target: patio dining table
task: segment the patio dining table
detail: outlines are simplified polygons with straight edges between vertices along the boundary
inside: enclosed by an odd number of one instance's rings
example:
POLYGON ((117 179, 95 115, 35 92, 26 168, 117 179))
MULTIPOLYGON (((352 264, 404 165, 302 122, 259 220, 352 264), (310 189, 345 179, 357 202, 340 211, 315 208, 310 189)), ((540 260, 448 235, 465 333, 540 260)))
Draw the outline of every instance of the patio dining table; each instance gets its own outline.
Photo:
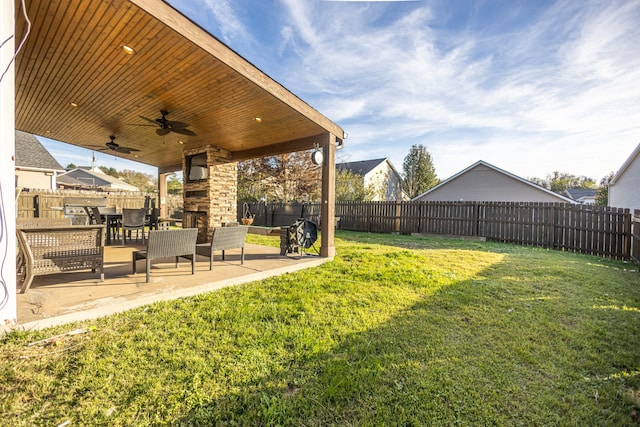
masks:
POLYGON ((111 245, 111 237, 117 235, 122 219, 122 213, 101 213, 100 215, 102 218, 102 223, 106 225, 107 229, 106 236, 106 245, 111 245))

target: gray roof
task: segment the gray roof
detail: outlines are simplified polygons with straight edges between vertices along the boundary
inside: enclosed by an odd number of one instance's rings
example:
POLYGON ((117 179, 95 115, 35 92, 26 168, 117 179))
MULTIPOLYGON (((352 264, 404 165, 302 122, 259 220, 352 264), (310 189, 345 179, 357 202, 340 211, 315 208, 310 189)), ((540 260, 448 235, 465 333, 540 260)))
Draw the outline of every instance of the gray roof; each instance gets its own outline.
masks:
POLYGON ((376 167, 382 163, 387 159, 382 157, 381 159, 377 159, 360 161, 340 163, 336 163, 336 171, 348 171, 355 175, 359 175, 364 176, 376 167))
POLYGON ((565 190, 565 194, 574 200, 579 200, 586 197, 595 197, 596 193, 596 189, 571 188, 569 188, 565 190))
POLYGON ((35 137, 34 135, 17 130, 15 132, 15 163, 16 167, 27 168, 33 168, 51 171, 64 171, 64 169, 35 137))
POLYGON ((60 175, 56 178, 58 183, 70 185, 79 185, 87 187, 94 187, 111 188, 132 191, 139 191, 138 188, 120 179, 103 173, 95 172, 81 168, 76 168, 60 175))

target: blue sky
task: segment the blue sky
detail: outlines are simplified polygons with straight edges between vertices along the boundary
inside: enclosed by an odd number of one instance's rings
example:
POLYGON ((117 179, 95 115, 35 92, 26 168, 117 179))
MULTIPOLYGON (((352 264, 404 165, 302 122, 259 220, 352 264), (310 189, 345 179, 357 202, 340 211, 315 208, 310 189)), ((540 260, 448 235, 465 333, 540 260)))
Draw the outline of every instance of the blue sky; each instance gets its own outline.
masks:
MULTIPOLYGON (((481 159, 522 177, 543 177, 556 170, 599 179, 620 167, 640 141, 640 1, 594 0, 442 0, 428 1, 214 0, 169 0, 173 6, 344 129, 349 135, 337 161, 353 161, 388 157, 400 172, 404 158, 413 144, 423 144, 432 155, 437 174, 442 180, 481 159)), ((119 169, 134 168, 99 152, 98 163, 119 169)), ((82 159, 72 160, 75 164, 89 164, 91 152, 82 159)), ((65 166, 57 149, 51 149, 55 157, 65 166)))

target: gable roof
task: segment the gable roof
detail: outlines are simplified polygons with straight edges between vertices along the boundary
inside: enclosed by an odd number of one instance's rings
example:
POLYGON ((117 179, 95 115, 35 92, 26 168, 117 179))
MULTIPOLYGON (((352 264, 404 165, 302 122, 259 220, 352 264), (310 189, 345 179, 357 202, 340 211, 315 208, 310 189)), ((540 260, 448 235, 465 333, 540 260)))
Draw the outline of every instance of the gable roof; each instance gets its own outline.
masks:
POLYGON ((634 150, 621 167, 611 181, 609 185, 614 185, 618 179, 622 176, 638 155, 640 155, 640 144, 638 144, 634 150))
POLYGON ((537 190, 541 191, 557 198, 566 203, 570 203, 575 204, 575 201, 567 197, 561 195, 525 179, 499 168, 481 160, 480 160, 450 177, 439 184, 414 198, 411 200, 418 200, 424 196, 446 185, 450 182, 479 166, 484 166, 510 178, 520 182, 537 190))
POLYGON ((565 194, 572 199, 577 201, 586 198, 595 198, 596 194, 596 189, 588 188, 569 188, 565 190, 565 194))
POLYGON ((18 169, 34 169, 46 171, 53 171, 64 172, 64 169, 37 139, 34 135, 17 130, 15 132, 15 164, 18 169))
POLYGON ((70 185, 84 187, 99 187, 106 189, 129 191, 140 191, 138 188, 118 178, 100 172, 96 172, 81 168, 75 168, 57 177, 57 183, 65 185, 70 185))
POLYGON ((380 159, 376 159, 359 161, 339 163, 336 164, 336 171, 347 171, 355 175, 365 176, 368 173, 382 163, 388 159, 382 158, 380 159))

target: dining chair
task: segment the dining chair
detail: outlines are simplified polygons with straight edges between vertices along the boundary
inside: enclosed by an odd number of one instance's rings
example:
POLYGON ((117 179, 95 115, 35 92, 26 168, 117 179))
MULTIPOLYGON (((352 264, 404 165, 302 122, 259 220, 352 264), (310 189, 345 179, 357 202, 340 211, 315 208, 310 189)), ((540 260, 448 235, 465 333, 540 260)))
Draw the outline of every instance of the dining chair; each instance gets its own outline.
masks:
POLYGON ((98 207, 91 207, 91 223, 99 225, 103 225, 103 220, 101 214, 101 213, 98 207))
POLYGON ((90 208, 90 212, 91 216, 88 221, 92 224, 102 225, 103 224, 102 217, 100 214, 100 210, 95 206, 91 206, 90 208))
POLYGON ((128 209, 124 208, 122 214, 122 222, 121 227, 123 235, 123 244, 127 244, 127 232, 130 238, 132 231, 136 231, 136 242, 138 239, 138 232, 140 231, 142 234, 142 243, 145 244, 145 219, 146 213, 144 208, 136 209, 128 209))
POLYGON ((158 208, 152 208, 151 211, 150 215, 148 217, 145 221, 145 222, 149 229, 149 231, 154 230, 158 230, 158 224, 160 209, 158 208))

